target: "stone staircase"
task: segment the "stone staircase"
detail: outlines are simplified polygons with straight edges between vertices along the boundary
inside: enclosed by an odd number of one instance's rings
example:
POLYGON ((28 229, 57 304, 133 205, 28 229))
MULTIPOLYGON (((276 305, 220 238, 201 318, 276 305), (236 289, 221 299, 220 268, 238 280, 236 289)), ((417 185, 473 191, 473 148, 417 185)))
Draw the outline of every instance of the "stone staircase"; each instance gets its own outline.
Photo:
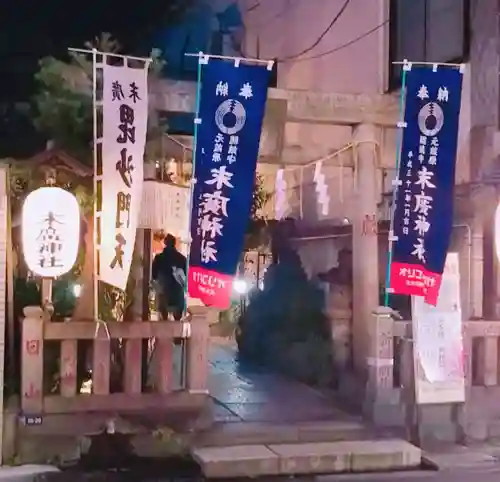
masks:
POLYGON ((402 440, 392 439, 375 432, 358 417, 350 415, 340 409, 333 398, 312 388, 269 371, 262 367, 250 366, 239 361, 234 347, 214 343, 211 349, 209 387, 213 402, 213 423, 210 427, 197 433, 190 446, 190 452, 207 478, 256 477, 260 476, 405 470, 421 467, 421 450, 402 440))
POLYGON ((192 456, 199 464, 204 475, 208 478, 254 477, 268 475, 331 474, 336 473, 351 473, 416 469, 421 466, 421 450, 405 441, 397 439, 378 438, 362 423, 354 421, 322 421, 281 424, 238 422, 218 424, 196 439, 196 444, 191 450, 192 456))

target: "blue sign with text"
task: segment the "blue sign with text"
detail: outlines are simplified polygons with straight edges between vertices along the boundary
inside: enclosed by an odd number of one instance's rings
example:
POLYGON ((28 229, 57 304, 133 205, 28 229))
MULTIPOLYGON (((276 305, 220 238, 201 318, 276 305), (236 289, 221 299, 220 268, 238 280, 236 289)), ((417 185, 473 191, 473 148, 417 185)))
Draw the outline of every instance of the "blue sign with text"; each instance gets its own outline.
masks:
POLYGON ((429 304, 436 305, 452 229, 455 170, 463 73, 458 68, 440 65, 437 69, 430 67, 413 67, 407 74, 405 122, 398 178, 400 183, 397 192, 393 228, 395 238, 391 268, 390 287, 394 293, 423 296, 429 304))
POLYGON ((206 63, 202 62, 201 87, 196 141, 195 187, 193 195, 190 256, 188 282, 188 289, 190 296, 201 299, 205 304, 223 309, 229 306, 233 280, 243 248, 244 239, 248 225, 254 190, 256 166, 270 74, 266 64, 250 65, 205 57, 206 63))

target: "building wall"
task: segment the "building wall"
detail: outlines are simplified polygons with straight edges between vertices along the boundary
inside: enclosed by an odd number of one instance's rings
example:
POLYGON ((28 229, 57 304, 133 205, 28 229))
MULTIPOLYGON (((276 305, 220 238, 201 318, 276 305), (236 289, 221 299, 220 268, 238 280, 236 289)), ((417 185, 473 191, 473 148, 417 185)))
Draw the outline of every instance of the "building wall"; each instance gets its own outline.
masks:
MULTIPOLYGON (((243 49, 247 57, 278 58, 278 88, 310 90, 322 92, 375 94, 387 92, 389 63, 389 24, 385 23, 389 17, 389 0, 351 0, 345 12, 334 26, 313 49, 300 56, 296 55, 312 46, 344 4, 344 0, 274 0, 270 2, 257 2, 253 0, 239 0, 245 26, 243 49), (360 40, 354 40, 371 30, 375 30, 360 40)), ((464 75, 456 172, 456 184, 467 183, 478 178, 480 171, 491 165, 493 154, 492 132, 497 131, 498 79, 491 78, 498 69, 496 2, 479 1, 471 14, 471 58, 464 75)), ((330 190, 331 203, 328 216, 321 216, 312 182, 312 169, 288 171, 290 198, 290 213, 295 217, 304 217, 308 223, 319 223, 328 219, 350 217, 356 208, 356 174, 353 168, 338 168, 339 162, 346 166, 352 161, 353 151, 348 151, 323 164, 330 190), (298 203, 299 190, 303 200, 298 203)), ((305 164, 340 149, 350 141, 351 131, 350 127, 288 124, 285 131, 285 147, 282 159, 284 165, 299 162, 305 164)), ((381 195, 392 190, 391 182, 395 175, 397 129, 383 129, 380 139, 380 166, 378 182, 381 207, 378 215, 383 219, 388 217, 387 202, 391 197, 381 195)), ((473 221, 457 216, 451 249, 459 251, 462 267, 462 291, 464 317, 470 315, 471 267, 470 228, 465 226, 473 221)), ((259 169, 267 179, 266 185, 270 191, 274 190, 274 175, 279 165, 261 165, 259 169)), ((303 259, 311 258, 313 250, 310 246, 303 259)), ((385 249, 380 249, 381 266, 385 259, 385 249)), ((267 214, 272 215, 273 205, 267 208, 267 214)), ((309 263, 311 267, 319 264, 314 260, 309 263)), ((329 255, 330 261, 334 262, 335 255, 329 255)), ((381 269, 381 278, 385 270, 381 269)))
MULTIPOLYGON (((375 94, 387 92, 388 86, 389 52, 389 0, 351 0, 346 9, 332 28, 315 47, 302 55, 298 55, 314 44, 343 6, 345 0, 274 0, 270 2, 257 2, 253 0, 240 0, 239 4, 245 27, 245 32, 242 50, 249 57, 278 59, 278 87, 322 92, 375 94)), ((300 162, 306 163, 340 149, 350 141, 351 129, 347 127, 316 125, 302 125, 289 123, 286 127, 285 137, 286 143, 282 159, 284 164, 300 162)), ((348 215, 355 207, 354 173, 352 169, 339 169, 334 167, 338 162, 337 158, 325 164, 333 195, 330 213, 348 215), (341 183, 344 187, 341 200, 339 189, 341 183), (342 172, 342 182, 338 179, 342 172)), ((464 83, 459 148, 457 160, 457 182, 468 182, 470 178, 471 83, 470 68, 464 76, 464 83)), ((396 129, 385 129, 381 136, 381 165, 384 169, 377 181, 381 192, 390 190, 396 160, 396 129)), ((276 168, 263 168, 265 172, 275 172, 276 168)))

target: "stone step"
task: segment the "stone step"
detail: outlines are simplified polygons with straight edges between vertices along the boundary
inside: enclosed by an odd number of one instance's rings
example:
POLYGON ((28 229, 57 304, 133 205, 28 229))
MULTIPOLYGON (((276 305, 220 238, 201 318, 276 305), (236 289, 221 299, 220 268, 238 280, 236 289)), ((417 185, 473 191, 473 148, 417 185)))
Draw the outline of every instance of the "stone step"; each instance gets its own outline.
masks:
POLYGON ((354 421, 323 421, 321 422, 307 422, 288 424, 241 422, 227 422, 217 423, 209 430, 198 435, 196 442, 196 446, 224 446, 239 445, 305 443, 310 442, 334 442, 348 440, 359 440, 371 438, 372 434, 362 423, 354 421))
POLYGON ((352 473, 416 469, 421 465, 421 450, 405 441, 396 439, 391 440, 355 441, 259 445, 246 445, 219 447, 197 447, 192 450, 193 457, 199 464, 204 475, 209 478, 255 477, 264 476, 314 474, 352 473))

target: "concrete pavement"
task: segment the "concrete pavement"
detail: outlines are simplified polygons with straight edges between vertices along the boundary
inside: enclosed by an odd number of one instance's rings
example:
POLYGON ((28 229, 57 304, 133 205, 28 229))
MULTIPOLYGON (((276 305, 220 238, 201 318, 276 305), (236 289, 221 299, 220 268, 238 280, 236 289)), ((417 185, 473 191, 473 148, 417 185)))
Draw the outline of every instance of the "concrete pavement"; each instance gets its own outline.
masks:
POLYGON ((46 474, 56 473, 60 471, 55 467, 48 465, 21 465, 23 466, 8 467, 4 466, 0 467, 0 481, 11 482, 35 482, 41 475, 46 474))
POLYGON ((448 469, 437 471, 427 471, 405 472, 394 473, 360 474, 330 475, 319 476, 312 478, 303 478, 302 480, 310 482, 412 482, 498 482, 500 479, 500 466, 487 466, 482 466, 454 469, 448 469))
POLYGON ((321 392, 306 385, 272 372, 268 368, 247 364, 239 360, 235 347, 219 345, 215 343, 211 346, 210 361, 209 391, 214 401, 214 426, 191 449, 191 453, 200 466, 205 476, 218 478, 323 473, 355 472, 396 469, 405 470, 419 466, 421 461, 421 450, 404 441, 396 439, 381 439, 358 417, 349 415, 336 407, 335 402, 321 392))
POLYGON ((209 391, 215 402, 215 411, 214 416, 216 422, 260 422, 272 424, 307 422, 361 420, 357 417, 352 417, 337 409, 322 393, 305 385, 284 377, 265 368, 253 366, 239 361, 235 347, 212 344, 209 359, 211 367, 209 378, 209 391))

